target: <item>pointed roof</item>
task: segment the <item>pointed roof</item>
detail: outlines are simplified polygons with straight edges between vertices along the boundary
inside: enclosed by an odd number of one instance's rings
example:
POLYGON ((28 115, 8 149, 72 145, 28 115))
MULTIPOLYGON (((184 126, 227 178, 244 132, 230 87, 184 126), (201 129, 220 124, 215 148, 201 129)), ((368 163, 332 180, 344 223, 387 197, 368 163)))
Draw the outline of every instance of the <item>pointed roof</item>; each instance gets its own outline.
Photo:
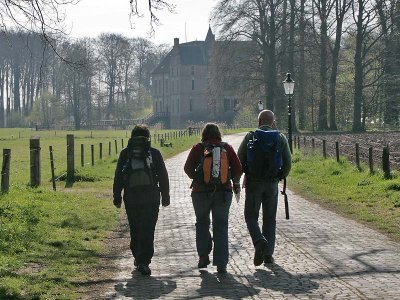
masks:
POLYGON ((211 28, 210 24, 209 27, 206 37, 205 41, 206 43, 210 41, 215 41, 215 36, 212 31, 211 28))

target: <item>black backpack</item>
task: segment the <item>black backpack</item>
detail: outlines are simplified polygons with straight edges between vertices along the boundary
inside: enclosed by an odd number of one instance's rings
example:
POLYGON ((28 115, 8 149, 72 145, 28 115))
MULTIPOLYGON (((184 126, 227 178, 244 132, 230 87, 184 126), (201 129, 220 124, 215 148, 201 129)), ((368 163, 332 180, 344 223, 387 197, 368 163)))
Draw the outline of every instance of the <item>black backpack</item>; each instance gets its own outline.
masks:
POLYGON ((122 172, 124 176, 125 183, 128 188, 132 188, 145 187, 155 186, 157 183, 154 166, 150 150, 150 138, 144 137, 134 137, 129 140, 127 148, 127 160, 123 168, 122 172))
POLYGON ((246 174, 251 178, 260 180, 261 179, 279 179, 279 174, 283 165, 280 133, 276 130, 265 131, 258 129, 254 132, 250 132, 250 138, 247 144, 247 154, 245 170, 246 174))

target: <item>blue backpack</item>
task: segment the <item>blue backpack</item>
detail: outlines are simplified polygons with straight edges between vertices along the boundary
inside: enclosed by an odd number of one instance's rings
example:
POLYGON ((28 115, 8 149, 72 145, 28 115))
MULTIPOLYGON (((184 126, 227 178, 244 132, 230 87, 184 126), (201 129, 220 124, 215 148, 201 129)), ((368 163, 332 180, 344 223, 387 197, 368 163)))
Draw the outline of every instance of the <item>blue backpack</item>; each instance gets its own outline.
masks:
POLYGON ((247 157, 245 169, 245 173, 251 178, 256 179, 270 179, 279 178, 279 174, 283 165, 281 143, 280 133, 276 130, 266 131, 258 129, 254 132, 250 132, 250 138, 247 144, 247 157))

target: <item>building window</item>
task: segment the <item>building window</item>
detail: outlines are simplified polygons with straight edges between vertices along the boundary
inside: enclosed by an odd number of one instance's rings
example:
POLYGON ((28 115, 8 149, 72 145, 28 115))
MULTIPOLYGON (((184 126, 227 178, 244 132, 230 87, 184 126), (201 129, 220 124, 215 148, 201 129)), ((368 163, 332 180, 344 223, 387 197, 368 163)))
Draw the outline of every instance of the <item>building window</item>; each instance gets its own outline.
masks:
POLYGON ((192 112, 192 98, 190 98, 189 101, 189 111, 192 112))
POLYGON ((192 79, 192 90, 194 90, 194 79, 192 79))
POLYGON ((168 77, 165 81, 165 87, 167 94, 169 89, 168 79, 168 77))
POLYGON ((194 76, 194 66, 192 66, 191 69, 191 75, 194 76))
POLYGON ((157 93, 157 80, 154 80, 154 93, 157 93))

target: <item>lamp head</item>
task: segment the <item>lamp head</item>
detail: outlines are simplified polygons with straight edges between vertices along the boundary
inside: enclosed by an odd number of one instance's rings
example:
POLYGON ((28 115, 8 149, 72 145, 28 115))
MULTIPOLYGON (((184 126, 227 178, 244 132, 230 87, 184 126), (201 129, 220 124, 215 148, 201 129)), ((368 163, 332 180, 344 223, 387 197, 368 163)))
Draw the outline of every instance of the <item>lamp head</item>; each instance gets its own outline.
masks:
POLYGON ((285 93, 287 95, 293 95, 294 87, 295 82, 293 81, 291 77, 291 73, 287 73, 286 75, 286 79, 283 82, 285 93))

